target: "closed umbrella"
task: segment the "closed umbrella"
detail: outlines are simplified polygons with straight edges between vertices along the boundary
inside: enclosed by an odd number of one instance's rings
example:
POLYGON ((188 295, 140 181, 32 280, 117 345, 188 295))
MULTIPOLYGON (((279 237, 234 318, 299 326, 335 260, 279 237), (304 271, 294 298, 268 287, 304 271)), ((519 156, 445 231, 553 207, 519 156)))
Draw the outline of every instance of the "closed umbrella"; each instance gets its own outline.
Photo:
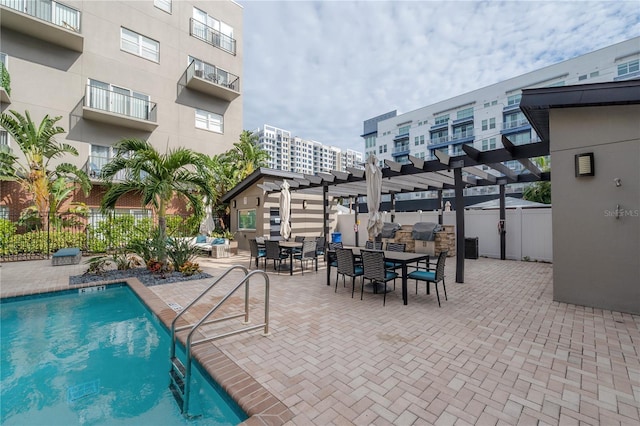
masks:
POLYGON ((367 206, 369 214, 367 225, 367 229, 370 241, 372 240, 381 233, 383 226, 383 221, 379 209, 381 200, 382 178, 382 174, 381 169, 376 165, 377 160, 374 155, 370 155, 367 160, 367 163, 365 167, 365 172, 367 192, 367 206))
POLYGON ((290 207, 291 195, 289 190, 290 186, 285 180, 281 186, 280 201, 279 199, 281 220, 280 225, 280 234, 284 240, 288 240, 290 236, 291 232, 290 219, 290 207))
POLYGON ((206 196, 203 201, 204 205, 205 205, 206 215, 200 225, 199 229, 199 233, 203 235, 208 235, 215 230, 215 224, 211 212, 211 207, 206 196))

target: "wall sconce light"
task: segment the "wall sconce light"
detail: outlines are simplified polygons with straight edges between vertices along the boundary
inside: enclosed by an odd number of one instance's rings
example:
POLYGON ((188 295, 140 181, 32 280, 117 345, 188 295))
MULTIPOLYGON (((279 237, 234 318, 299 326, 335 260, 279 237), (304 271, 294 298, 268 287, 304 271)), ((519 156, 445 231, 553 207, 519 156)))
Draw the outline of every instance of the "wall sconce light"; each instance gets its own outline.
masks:
POLYGON ((594 153, 584 153, 575 155, 575 177, 593 176, 595 175, 594 170, 594 153))
POLYGON ((232 207, 235 208, 236 208, 236 204, 237 206, 236 201, 237 200, 233 200, 232 203, 232 207))
POLYGON ((260 197, 256 197, 256 206, 260 206, 260 197))
POLYGON ((308 204, 307 200, 303 200, 302 203, 302 205, 303 209, 307 209, 308 204))

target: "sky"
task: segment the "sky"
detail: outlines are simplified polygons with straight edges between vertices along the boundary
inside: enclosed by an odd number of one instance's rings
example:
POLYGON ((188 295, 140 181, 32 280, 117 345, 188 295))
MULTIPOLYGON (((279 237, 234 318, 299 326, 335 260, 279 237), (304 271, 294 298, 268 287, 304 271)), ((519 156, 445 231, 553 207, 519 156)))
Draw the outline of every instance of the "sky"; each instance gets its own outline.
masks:
POLYGON ((252 131, 265 124, 292 131, 292 135, 345 149, 364 151, 363 121, 392 110, 404 113, 632 38, 640 35, 640 1, 510 1, 506 2, 452 1, 239 1, 244 9, 243 38, 243 128, 252 131))

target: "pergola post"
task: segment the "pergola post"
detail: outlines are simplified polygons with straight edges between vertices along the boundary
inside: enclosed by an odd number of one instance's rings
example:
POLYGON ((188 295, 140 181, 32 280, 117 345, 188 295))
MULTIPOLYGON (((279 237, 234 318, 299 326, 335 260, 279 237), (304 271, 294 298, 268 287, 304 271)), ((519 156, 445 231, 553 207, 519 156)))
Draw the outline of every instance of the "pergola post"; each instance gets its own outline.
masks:
POLYGON ((355 239, 355 246, 358 247, 359 245, 359 228, 358 223, 359 205, 359 201, 358 203, 359 196, 355 196, 355 215, 354 219, 355 239))
POLYGON ((438 198, 438 223, 439 225, 443 225, 443 204, 442 206, 443 200, 443 192, 440 188, 437 192, 438 198))
POLYGON ((329 238, 329 214, 328 207, 329 203, 328 198, 328 185, 324 184, 322 188, 323 188, 323 231, 326 241, 328 242, 332 241, 329 238))
POLYGON ((506 260, 506 214, 505 209, 506 205, 505 198, 505 186, 506 185, 502 184, 499 186, 500 190, 500 203, 499 216, 498 231, 500 235, 500 256, 501 260, 506 260))
POLYGON ((395 222, 396 202, 395 197, 395 193, 393 192, 390 193, 391 199, 391 211, 390 209, 391 217, 391 223, 393 223, 395 222))
POLYGON ((454 171, 455 199, 456 223, 456 283, 464 283, 464 256, 465 240, 464 217, 464 197, 463 195, 464 183, 462 179, 462 168, 455 168, 454 171))

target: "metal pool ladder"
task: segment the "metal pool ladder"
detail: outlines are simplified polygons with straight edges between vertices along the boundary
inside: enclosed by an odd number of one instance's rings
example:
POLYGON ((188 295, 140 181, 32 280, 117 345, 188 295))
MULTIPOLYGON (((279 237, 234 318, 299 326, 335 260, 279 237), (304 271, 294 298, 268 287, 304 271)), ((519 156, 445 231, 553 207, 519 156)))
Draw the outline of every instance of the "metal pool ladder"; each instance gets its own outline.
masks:
POLYGON ((239 265, 234 265, 221 274, 218 278, 175 317, 171 325, 171 335, 172 341, 170 358, 171 362, 170 379, 169 387, 181 408, 182 414, 186 417, 190 417, 188 413, 190 390, 192 359, 192 346, 264 327, 263 336, 269 336, 269 279, 267 274, 260 270, 249 272, 246 267, 239 265), (265 319, 263 323, 193 341, 192 339, 195 332, 200 326, 237 318, 244 316, 244 324, 249 324, 249 292, 250 288, 249 279, 256 275, 261 275, 265 282, 265 319), (176 327, 177 320, 193 306, 219 282, 236 268, 243 271, 245 275, 231 290, 196 323, 176 327), (243 285, 245 285, 245 295, 244 312, 210 320, 207 319, 243 285), (177 332, 190 329, 186 339, 185 351, 186 359, 185 364, 176 356, 177 332))

